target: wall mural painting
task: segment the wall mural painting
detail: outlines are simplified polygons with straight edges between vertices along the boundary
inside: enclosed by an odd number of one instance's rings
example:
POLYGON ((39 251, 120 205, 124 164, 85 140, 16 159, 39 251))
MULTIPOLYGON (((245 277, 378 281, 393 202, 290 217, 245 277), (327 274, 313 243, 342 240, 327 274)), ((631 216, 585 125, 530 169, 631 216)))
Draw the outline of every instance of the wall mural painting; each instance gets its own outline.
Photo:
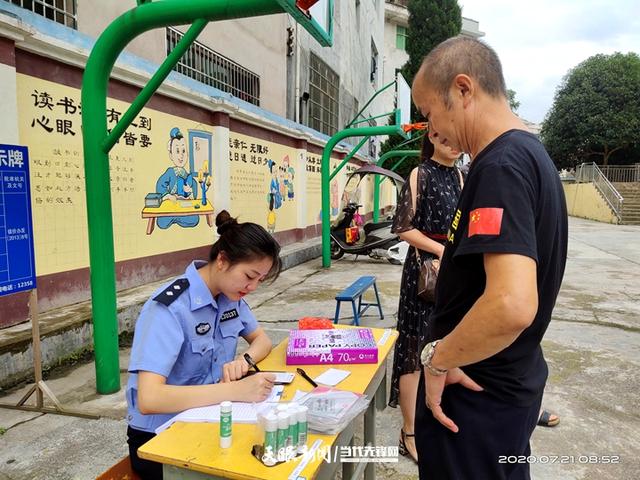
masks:
POLYGON ((294 200, 295 196, 295 188, 294 184, 295 170, 290 164, 289 155, 285 155, 280 164, 271 159, 268 160, 267 165, 270 175, 270 180, 267 197, 267 206, 268 210, 267 217, 267 229, 270 233, 274 233, 276 228, 276 210, 280 209, 284 202, 290 202, 294 200))
POLYGON ((210 189, 212 172, 211 168, 212 134, 206 131, 188 130, 189 149, 187 151, 187 141, 179 127, 174 127, 170 130, 167 145, 168 158, 171 164, 157 179, 155 191, 147 194, 144 200, 144 207, 142 211, 142 218, 147 219, 147 234, 152 234, 155 224, 161 229, 167 229, 173 225, 185 228, 193 228, 199 224, 200 216, 205 216, 209 227, 213 226, 213 208, 210 189))
POLYGON ((241 221, 250 221, 265 226, 268 231, 272 233, 298 228, 298 193, 295 186, 296 164, 299 152, 293 147, 232 131, 229 137, 230 185, 231 212, 238 212, 241 221))

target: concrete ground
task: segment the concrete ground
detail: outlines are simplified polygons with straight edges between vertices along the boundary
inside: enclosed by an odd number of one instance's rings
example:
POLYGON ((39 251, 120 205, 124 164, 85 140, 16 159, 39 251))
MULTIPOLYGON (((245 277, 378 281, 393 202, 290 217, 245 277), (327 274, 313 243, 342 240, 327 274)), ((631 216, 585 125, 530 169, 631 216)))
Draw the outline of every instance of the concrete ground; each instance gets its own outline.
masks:
MULTIPOLYGON (((531 467, 533 479, 640 479, 640 415, 637 411, 640 356, 640 227, 608 225, 572 218, 570 222, 569 260, 561 293, 543 345, 550 370, 544 405, 561 416, 561 422, 556 428, 537 428, 532 439, 532 453, 540 461, 531 467)), ((102 417, 97 421, 59 415, 27 413, 0 408, 0 480, 35 479, 51 480, 92 479, 127 454, 123 416, 126 408, 123 391, 105 396, 95 394, 94 363, 86 363, 47 379, 47 383, 67 408, 96 413, 102 417)), ((361 274, 377 275, 385 315, 382 321, 370 310, 363 323, 370 326, 394 327, 401 268, 382 261, 347 256, 328 270, 321 269, 319 258, 285 271, 278 281, 249 297, 249 302, 275 342, 282 340, 297 318, 308 315, 334 316, 334 295, 361 274)), ((388 408, 378 416, 378 445, 396 445, 401 420, 399 410, 388 408)), ((398 480, 418 477, 416 465, 401 457, 399 463, 377 464, 378 477, 398 480)), ((126 385, 126 372, 129 350, 123 349, 121 355, 122 385, 126 385)), ((0 402, 15 402, 26 391, 24 387, 2 398, 0 402)))

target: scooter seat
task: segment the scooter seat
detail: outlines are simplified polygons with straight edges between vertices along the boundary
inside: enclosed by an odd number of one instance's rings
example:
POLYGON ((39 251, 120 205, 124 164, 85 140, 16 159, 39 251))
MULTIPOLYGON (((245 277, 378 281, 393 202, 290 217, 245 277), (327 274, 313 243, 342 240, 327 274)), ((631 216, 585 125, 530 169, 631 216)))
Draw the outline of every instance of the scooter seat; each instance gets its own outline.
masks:
POLYGON ((376 223, 369 223, 365 224, 363 228, 364 230, 365 235, 369 235, 369 233, 375 230, 388 227, 392 225, 393 221, 391 220, 387 220, 389 221, 384 221, 376 223))

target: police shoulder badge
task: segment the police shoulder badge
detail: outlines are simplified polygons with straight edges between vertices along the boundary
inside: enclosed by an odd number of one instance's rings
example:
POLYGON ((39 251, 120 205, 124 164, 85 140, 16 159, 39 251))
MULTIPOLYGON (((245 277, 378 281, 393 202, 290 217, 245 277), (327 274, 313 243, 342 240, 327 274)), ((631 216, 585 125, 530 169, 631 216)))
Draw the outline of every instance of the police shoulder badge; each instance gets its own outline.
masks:
POLYGON ((172 304, 189 286, 189 280, 185 278, 181 278, 176 280, 164 290, 159 294, 152 299, 167 306, 172 304))

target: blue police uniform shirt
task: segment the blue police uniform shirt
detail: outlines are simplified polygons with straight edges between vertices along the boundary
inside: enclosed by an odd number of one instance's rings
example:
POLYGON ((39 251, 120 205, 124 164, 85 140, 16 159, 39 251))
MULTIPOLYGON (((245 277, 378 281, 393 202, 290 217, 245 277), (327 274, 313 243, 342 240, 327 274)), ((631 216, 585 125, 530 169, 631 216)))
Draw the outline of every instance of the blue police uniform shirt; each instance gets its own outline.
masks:
POLYGON ((136 324, 129 366, 129 377, 126 394, 128 409, 127 419, 130 426, 143 431, 154 432, 156 428, 178 413, 145 415, 140 413, 137 399, 138 371, 147 371, 167 377, 166 383, 172 385, 198 385, 218 383, 222 377, 222 366, 235 358, 238 337, 250 334, 258 327, 257 320, 244 300, 232 301, 222 293, 215 299, 196 270, 205 265, 205 261, 195 261, 186 268, 185 274, 160 288, 144 305, 136 324))

